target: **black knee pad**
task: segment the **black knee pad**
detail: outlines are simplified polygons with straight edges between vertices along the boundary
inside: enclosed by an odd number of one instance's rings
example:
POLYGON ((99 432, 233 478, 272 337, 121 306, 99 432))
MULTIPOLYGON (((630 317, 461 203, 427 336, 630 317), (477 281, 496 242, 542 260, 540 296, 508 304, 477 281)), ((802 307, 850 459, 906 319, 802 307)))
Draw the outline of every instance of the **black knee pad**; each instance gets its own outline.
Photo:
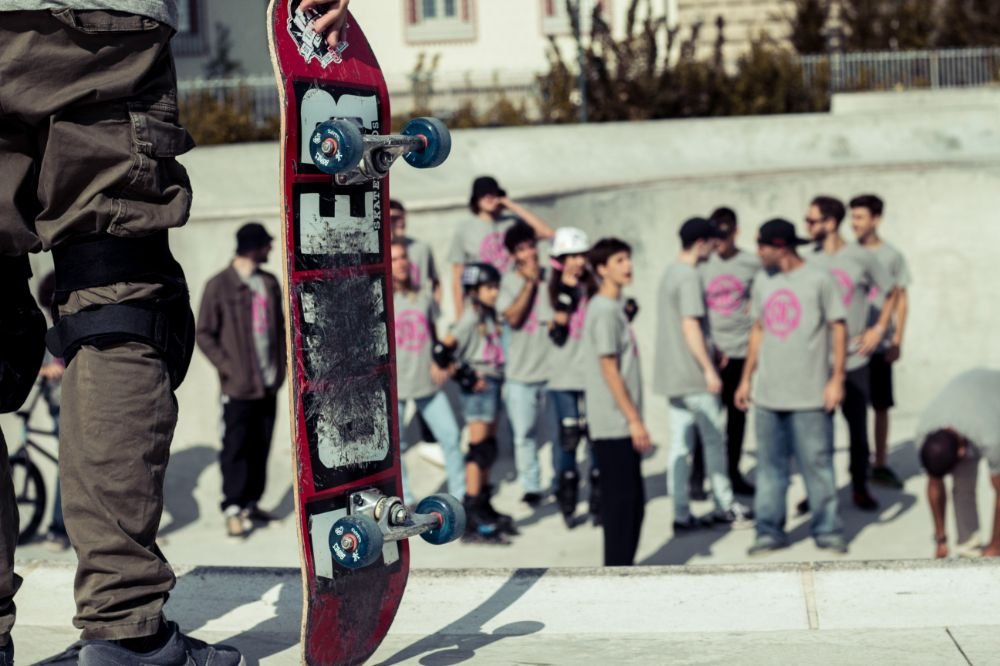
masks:
POLYGON ((580 419, 570 418, 566 418, 561 421, 560 426, 560 443, 562 450, 568 453, 574 453, 585 433, 584 426, 580 419))
POLYGON ((497 456, 497 444, 495 438, 491 437, 479 443, 470 443, 469 450, 465 457, 465 461, 476 465, 481 469, 485 471, 490 469, 496 460, 497 456))

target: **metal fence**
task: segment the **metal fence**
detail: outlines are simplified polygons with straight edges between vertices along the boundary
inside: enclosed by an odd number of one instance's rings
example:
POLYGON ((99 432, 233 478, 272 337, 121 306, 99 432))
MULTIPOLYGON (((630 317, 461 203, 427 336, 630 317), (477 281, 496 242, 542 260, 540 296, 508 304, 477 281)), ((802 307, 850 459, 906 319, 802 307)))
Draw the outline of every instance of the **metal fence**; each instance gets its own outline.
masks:
POLYGON ((831 54, 800 57, 806 85, 826 87, 832 92, 901 89, 972 87, 1000 83, 1000 48, 976 48, 969 49, 831 54))
MULTIPOLYGON (((1000 48, 858 53, 799 57, 806 85, 834 92, 924 88, 969 87, 1000 83, 1000 48)), ((531 73, 522 72, 488 77, 451 79, 435 78, 411 82, 399 81, 389 84, 394 112, 405 114, 417 107, 448 118, 463 108, 482 110, 503 97, 517 105, 525 105, 529 117, 535 117, 540 94, 537 83, 531 73)), ((270 75, 237 79, 190 80, 179 82, 180 101, 190 109, 198 109, 197 103, 208 101, 236 106, 240 112, 249 114, 260 125, 270 122, 279 114, 278 95, 274 80, 270 75)))

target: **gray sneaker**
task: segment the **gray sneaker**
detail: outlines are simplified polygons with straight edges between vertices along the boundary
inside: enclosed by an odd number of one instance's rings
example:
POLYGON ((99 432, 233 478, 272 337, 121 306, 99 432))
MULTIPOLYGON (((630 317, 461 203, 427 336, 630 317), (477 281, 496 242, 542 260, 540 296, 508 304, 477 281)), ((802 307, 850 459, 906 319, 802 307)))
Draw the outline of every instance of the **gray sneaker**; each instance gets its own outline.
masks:
POLYGON ((0 666, 13 666, 14 660, 14 647, 13 640, 9 639, 7 645, 0 647, 0 666))
POLYGON ((176 623, 166 622, 170 635, 165 645, 157 650, 145 653, 138 653, 125 649, 116 642, 99 640, 86 642, 79 654, 79 666, 106 666, 111 663, 120 666, 243 666, 245 662, 240 652, 235 648, 224 645, 211 645, 181 633, 176 623))
POLYGON ((80 652, 85 645, 91 642, 82 640, 72 644, 62 652, 35 663, 35 666, 76 666, 79 662, 79 658, 80 652))
POLYGON ((759 535, 747 552, 747 556, 758 556, 767 554, 787 547, 787 543, 785 540, 766 535, 759 535))
POLYGON ((815 537, 815 545, 821 549, 830 551, 837 554, 846 554, 848 550, 847 544, 844 538, 838 534, 824 534, 815 537))

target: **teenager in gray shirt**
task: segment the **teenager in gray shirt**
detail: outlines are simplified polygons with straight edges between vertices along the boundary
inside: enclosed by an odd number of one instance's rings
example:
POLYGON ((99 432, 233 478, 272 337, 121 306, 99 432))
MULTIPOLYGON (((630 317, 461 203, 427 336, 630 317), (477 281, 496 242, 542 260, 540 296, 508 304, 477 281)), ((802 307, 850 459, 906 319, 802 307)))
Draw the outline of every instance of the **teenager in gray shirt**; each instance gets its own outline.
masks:
MULTIPOLYGON (((709 219, 720 234, 715 253, 698 267, 703 286, 712 340, 719 354, 719 373, 722 384, 721 399, 726 411, 726 446, 729 478, 735 494, 753 496, 754 486, 739 472, 745 433, 745 413, 734 405, 734 396, 742 375, 752 321, 750 315, 750 291, 754 279, 762 268, 757 254, 741 250, 735 243, 738 232, 736 213, 729 208, 723 207, 713 212, 709 219)), ((697 444, 692 462, 691 488, 701 488, 704 478, 703 457, 697 444)))
POLYGON ((390 226, 393 242, 400 240, 406 245, 410 273, 410 283, 414 289, 429 289, 438 305, 441 300, 440 281, 431 247, 426 243, 407 236, 407 212, 402 203, 392 198, 389 203, 390 213, 390 226))
POLYGON ((750 510, 734 501, 727 471, 728 467, 722 429, 721 381, 713 359, 714 353, 708 338, 706 307, 697 265, 705 261, 713 251, 718 234, 709 221, 703 218, 691 218, 682 224, 679 233, 682 248, 677 260, 668 266, 660 284, 657 300, 658 320, 654 380, 654 391, 667 398, 670 430, 669 484, 674 506, 673 530, 676 535, 720 523, 750 526, 750 510), (701 441, 716 510, 710 517, 697 518, 691 514, 688 490, 688 460, 696 435, 701 441))
MULTIPOLYGON (((571 227, 563 227, 556 230, 551 253, 552 276, 544 290, 553 310, 553 320, 548 332, 549 342, 546 352, 549 360, 548 401, 552 406, 559 424, 558 445, 553 447, 553 467, 555 471, 555 492, 566 525, 571 528, 577 524, 574 514, 578 500, 580 475, 577 463, 577 449, 582 438, 586 436, 586 416, 583 406, 587 351, 582 337, 589 299, 597 290, 596 280, 587 265, 588 238, 584 231, 571 227)), ((589 480, 590 492, 588 511, 595 525, 599 523, 599 471, 591 456, 589 480)))
POLYGON ((953 478, 953 499, 957 531, 957 548, 960 554, 1000 557, 1000 412, 996 409, 1000 400, 1000 370, 975 369, 963 373, 951 380, 929 404, 918 425, 916 439, 920 446, 920 460, 928 475, 927 491, 934 525, 935 557, 942 558, 949 556, 945 517, 947 502, 944 477, 950 474, 953 478), (979 552, 979 521, 976 490, 979 464, 984 457, 987 462, 994 495, 993 535, 986 548, 979 552))
POLYGON ((641 455, 651 450, 651 440, 642 418, 641 371, 638 348, 621 299, 623 288, 632 282, 631 247, 616 238, 606 238, 597 242, 589 254, 591 265, 600 282, 600 290, 589 303, 584 326, 584 337, 588 350, 587 367, 585 377, 585 397, 590 435, 598 468, 601 472, 601 520, 603 528, 605 566, 627 566, 633 564, 643 521, 645 500, 641 467, 641 455))
MULTIPOLYGON (((448 370, 432 362, 432 351, 436 338, 435 324, 437 308, 430 288, 419 289, 413 284, 406 244, 402 239, 392 240, 391 251, 393 292, 398 420, 401 451, 406 450, 405 433, 405 406, 412 399, 418 412, 443 450, 449 493, 458 498, 463 497, 465 490, 465 475, 463 457, 460 446, 461 431, 447 396, 441 388, 449 376, 448 370)), ((409 506, 414 502, 405 463, 402 467, 404 500, 409 506)))
POLYGON ((846 350, 845 308, 838 287, 828 272, 803 261, 795 248, 809 242, 796 236, 793 224, 777 218, 762 225, 758 237, 758 250, 766 272, 755 279, 751 294, 753 324, 743 376, 734 400, 742 410, 750 407, 752 382, 758 461, 754 504, 757 538, 747 554, 756 555, 786 547, 785 519, 791 457, 795 458, 806 485, 808 501, 812 508, 811 532, 818 547, 844 554, 847 549, 837 505, 837 492, 833 463, 833 412, 843 399, 846 350))
MULTIPOLYGON (((883 240, 878 233, 884 207, 882 200, 874 195, 869 194, 856 197, 850 201, 852 227, 859 245, 872 252, 888 271, 896 286, 896 296, 886 332, 876 351, 871 354, 869 365, 870 385, 870 398, 874 413, 875 460, 872 470, 872 479, 874 483, 901 490, 903 483, 887 465, 889 425, 889 411, 894 405, 892 367, 899 360, 908 311, 908 287, 911 281, 911 276, 904 256, 893 246, 883 240)), ((879 294, 873 292, 869 299, 869 325, 877 325, 883 314, 884 304, 880 304, 879 294)))
POLYGON ((504 239, 505 246, 515 261, 513 268, 502 276, 497 308, 509 331, 505 373, 506 387, 506 405, 513 432, 515 460, 519 480, 524 490, 522 501, 533 507, 538 506, 544 497, 538 459, 537 426, 542 407, 548 373, 548 329, 553 315, 550 303, 543 292, 547 271, 540 265, 535 231, 529 224, 519 221, 509 228, 504 239))
POLYGON ((859 245, 846 243, 840 234, 840 226, 847 212, 843 203, 833 197, 821 196, 814 199, 808 208, 806 220, 816 250, 808 256, 810 262, 830 272, 837 281, 846 315, 849 354, 846 363, 845 396, 841 409, 849 428, 852 501, 857 508, 867 511, 877 511, 878 503, 868 490, 868 479, 870 451, 867 427, 867 416, 869 400, 869 358, 883 340, 895 301, 895 283, 888 271, 874 255, 859 245), (880 300, 884 297, 883 313, 873 326, 868 325, 868 297, 873 288, 877 288, 880 300))
POLYGON ((496 179, 490 176, 483 176, 474 180, 469 205, 473 217, 460 225, 453 239, 448 255, 448 260, 452 264, 453 280, 453 293, 456 316, 461 315, 464 304, 464 296, 461 286, 461 275, 465 264, 474 262, 489 263, 503 273, 511 267, 513 260, 504 244, 504 233, 519 219, 533 227, 539 239, 552 238, 553 231, 541 218, 509 198, 505 190, 501 188, 496 179))

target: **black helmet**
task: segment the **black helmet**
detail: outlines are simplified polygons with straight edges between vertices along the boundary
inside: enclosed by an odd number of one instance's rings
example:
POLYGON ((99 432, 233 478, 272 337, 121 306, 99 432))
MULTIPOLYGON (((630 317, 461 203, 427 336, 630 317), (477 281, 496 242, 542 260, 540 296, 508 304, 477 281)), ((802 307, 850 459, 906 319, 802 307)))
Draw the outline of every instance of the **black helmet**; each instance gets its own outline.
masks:
POLYGON ((496 267, 488 263, 469 263, 464 266, 461 280, 464 291, 471 291, 485 284, 499 284, 501 277, 500 273, 496 267))

